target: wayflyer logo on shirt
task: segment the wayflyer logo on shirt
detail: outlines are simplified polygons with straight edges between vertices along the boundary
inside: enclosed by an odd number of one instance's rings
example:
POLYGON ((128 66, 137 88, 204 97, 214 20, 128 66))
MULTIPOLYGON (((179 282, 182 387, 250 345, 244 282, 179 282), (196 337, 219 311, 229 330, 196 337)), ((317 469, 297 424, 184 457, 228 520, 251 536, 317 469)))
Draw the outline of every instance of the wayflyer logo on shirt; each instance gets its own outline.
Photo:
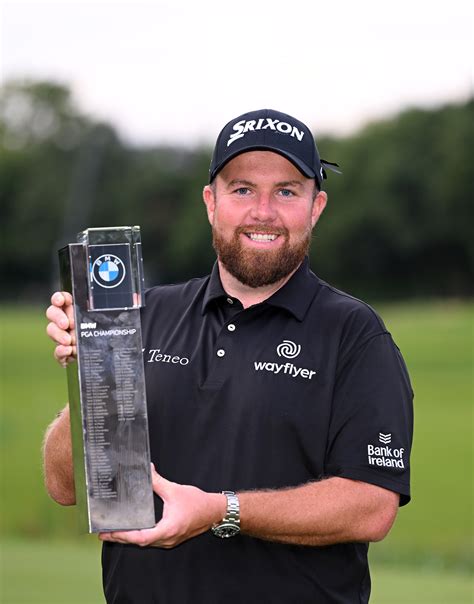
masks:
MULTIPOLYGON (((285 363, 261 361, 254 361, 254 367, 255 371, 266 371, 276 375, 280 374, 289 376, 296 379, 297 377, 311 380, 316 373, 316 371, 308 368, 298 367, 294 364, 290 362, 285 363)), ((301 345, 295 343, 289 340, 283 340, 276 348, 277 356, 292 359, 298 356, 301 352, 301 345)))

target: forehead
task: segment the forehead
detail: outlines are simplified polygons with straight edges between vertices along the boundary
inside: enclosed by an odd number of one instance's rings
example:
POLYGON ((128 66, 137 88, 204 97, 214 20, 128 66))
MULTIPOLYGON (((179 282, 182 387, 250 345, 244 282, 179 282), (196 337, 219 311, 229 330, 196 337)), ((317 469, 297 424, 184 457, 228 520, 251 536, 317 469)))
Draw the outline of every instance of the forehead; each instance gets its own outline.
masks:
POLYGON ((280 154, 269 151, 258 150, 245 152, 230 160, 219 173, 217 177, 226 182, 237 179, 257 181, 262 180, 269 180, 277 182, 283 181, 298 180, 302 182, 312 182, 312 180, 303 175, 292 163, 280 154))

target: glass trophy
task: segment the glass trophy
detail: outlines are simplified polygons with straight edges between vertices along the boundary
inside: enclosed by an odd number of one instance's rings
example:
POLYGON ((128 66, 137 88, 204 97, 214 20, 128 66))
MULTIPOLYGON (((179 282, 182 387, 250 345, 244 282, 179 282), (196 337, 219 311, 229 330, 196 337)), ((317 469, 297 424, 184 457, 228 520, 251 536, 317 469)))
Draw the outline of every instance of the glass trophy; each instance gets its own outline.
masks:
POLYGON ((78 234, 77 243, 72 243, 59 250, 61 287, 73 295, 77 350, 77 363, 70 363, 67 368, 76 497, 82 528, 88 532, 141 529, 155 526, 155 520, 150 463, 150 455, 140 316, 140 309, 144 303, 144 284, 141 248, 140 227, 90 228, 78 234))

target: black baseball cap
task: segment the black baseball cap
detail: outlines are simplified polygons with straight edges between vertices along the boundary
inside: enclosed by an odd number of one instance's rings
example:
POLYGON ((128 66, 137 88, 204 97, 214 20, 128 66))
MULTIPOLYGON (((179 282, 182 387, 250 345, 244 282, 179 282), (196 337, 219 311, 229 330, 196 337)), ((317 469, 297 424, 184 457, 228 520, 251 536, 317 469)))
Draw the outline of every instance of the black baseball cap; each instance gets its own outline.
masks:
POLYGON ((209 182, 213 181, 218 172, 232 159, 242 153, 255 150, 268 150, 282 155, 295 165, 307 178, 315 178, 319 189, 321 189, 322 181, 327 177, 325 167, 337 172, 338 165, 321 159, 311 131, 304 123, 289 115, 281 112, 269 109, 263 109, 243 114, 227 123, 218 136, 214 150, 209 172, 209 182))

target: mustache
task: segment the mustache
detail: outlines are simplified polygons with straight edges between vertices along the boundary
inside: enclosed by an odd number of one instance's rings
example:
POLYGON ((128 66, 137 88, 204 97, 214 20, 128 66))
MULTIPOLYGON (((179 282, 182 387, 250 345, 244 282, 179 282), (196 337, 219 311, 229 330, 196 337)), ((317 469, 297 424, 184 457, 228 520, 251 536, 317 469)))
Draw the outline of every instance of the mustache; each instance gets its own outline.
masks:
POLYGON ((236 228, 235 233, 236 235, 250 233, 250 232, 259 233, 267 233, 271 234, 282 235, 288 237, 289 233, 288 229, 284 227, 278 227, 263 223, 264 224, 249 224, 240 226, 236 228))

